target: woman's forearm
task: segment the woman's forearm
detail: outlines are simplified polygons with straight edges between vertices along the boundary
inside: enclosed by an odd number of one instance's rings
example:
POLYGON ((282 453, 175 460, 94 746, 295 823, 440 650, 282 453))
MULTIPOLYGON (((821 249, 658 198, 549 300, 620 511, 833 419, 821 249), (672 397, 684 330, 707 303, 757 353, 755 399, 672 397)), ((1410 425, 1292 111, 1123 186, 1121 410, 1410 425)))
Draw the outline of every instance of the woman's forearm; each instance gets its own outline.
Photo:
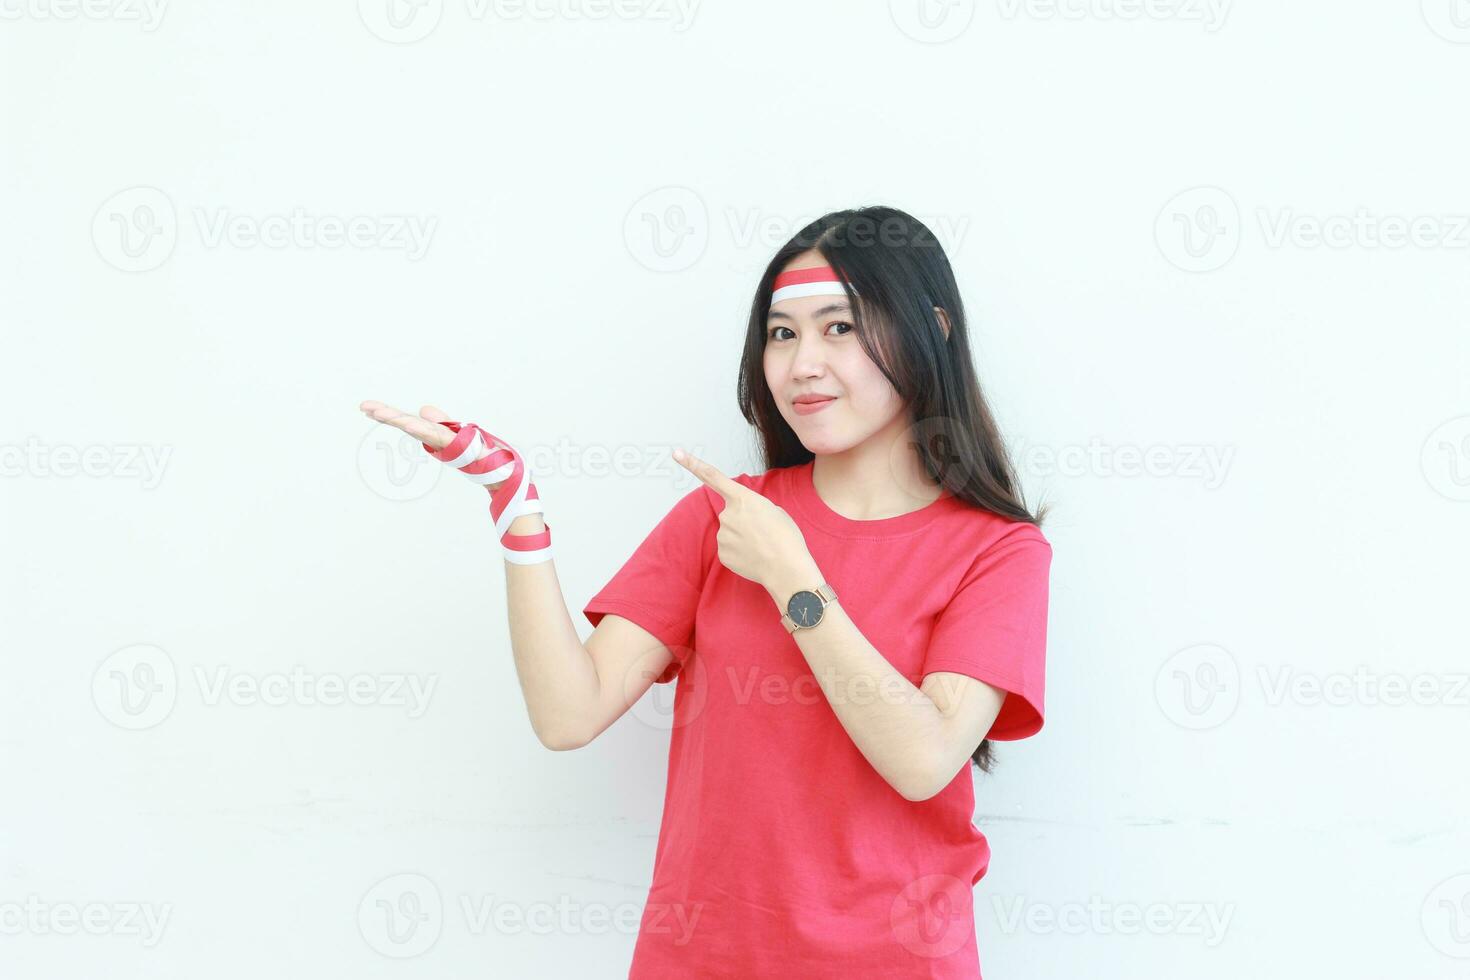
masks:
MULTIPOLYGON (((796 630, 793 636, 840 723, 875 770, 903 797, 915 800, 931 793, 947 722, 937 705, 892 665, 863 635, 843 609, 841 597, 827 606, 819 627, 796 630)), ((771 615, 779 615, 782 601, 798 589, 811 587, 824 579, 816 564, 803 562, 792 572, 781 575, 766 589, 777 606, 771 615)))
MULTIPOLYGON (((560 750, 577 747, 585 718, 598 697, 599 681, 595 665, 573 626, 552 560, 531 564, 519 564, 506 560, 505 567, 508 621, 516 670, 531 724, 539 740, 549 748, 560 750)), ((518 517, 510 526, 513 534, 536 534, 546 528, 539 513, 518 517)))

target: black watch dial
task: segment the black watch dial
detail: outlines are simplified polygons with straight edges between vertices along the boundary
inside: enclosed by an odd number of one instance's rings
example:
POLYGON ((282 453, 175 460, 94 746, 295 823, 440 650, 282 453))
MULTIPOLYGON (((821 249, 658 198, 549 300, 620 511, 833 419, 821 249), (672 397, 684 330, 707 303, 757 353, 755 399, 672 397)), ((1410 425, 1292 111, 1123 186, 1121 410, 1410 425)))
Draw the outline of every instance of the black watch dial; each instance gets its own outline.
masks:
POLYGON ((787 614, 794 623, 800 628, 807 628, 817 625, 822 617, 824 606, 822 599, 815 592, 804 590, 795 593, 788 601, 787 614))

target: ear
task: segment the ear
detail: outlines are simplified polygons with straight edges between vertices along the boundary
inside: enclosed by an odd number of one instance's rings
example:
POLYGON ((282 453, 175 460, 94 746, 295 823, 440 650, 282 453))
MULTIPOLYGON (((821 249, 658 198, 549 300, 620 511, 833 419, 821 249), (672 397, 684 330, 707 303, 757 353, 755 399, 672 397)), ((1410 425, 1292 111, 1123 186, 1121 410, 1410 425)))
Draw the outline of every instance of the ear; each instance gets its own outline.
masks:
POLYGON ((946 341, 948 340, 950 333, 951 325, 946 311, 935 305, 934 310, 940 322, 946 341))

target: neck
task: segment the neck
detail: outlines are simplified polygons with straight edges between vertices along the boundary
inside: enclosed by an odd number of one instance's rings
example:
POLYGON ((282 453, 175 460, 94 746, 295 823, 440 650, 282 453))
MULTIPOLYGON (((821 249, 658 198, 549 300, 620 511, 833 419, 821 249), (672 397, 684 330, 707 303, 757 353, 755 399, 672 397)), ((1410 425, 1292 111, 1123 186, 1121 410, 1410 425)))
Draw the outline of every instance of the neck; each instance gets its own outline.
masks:
POLYGON ((820 497, 833 511, 851 520, 878 520, 903 515, 925 507, 943 494, 943 488, 930 478, 911 443, 914 431, 902 412, 892 424, 858 445, 839 453, 818 454, 813 461, 812 482, 820 497))

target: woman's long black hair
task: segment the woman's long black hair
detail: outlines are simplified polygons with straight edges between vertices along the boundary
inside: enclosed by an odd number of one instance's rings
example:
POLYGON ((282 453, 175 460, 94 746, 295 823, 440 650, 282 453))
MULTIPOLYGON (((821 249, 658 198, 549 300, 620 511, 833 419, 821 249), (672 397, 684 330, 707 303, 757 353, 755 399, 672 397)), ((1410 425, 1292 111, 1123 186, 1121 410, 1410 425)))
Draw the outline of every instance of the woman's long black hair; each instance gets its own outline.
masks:
MULTIPOLYGON (((907 406, 913 443, 929 476, 957 497, 1009 519, 1040 525, 1045 506, 1033 516, 1023 501, 1016 476, 974 370, 963 308, 949 260, 929 229, 915 217, 891 207, 873 206, 830 212, 804 227, 776 252, 762 276, 753 301, 739 374, 737 399, 743 416, 756 428, 766 469, 799 465, 814 459, 781 415, 765 379, 763 363, 772 285, 779 272, 796 256, 815 248, 847 284, 856 336, 907 406), (945 310, 950 327, 947 339, 934 307, 945 310)), ((971 758, 982 771, 989 772, 994 762, 990 741, 983 739, 971 758)))

